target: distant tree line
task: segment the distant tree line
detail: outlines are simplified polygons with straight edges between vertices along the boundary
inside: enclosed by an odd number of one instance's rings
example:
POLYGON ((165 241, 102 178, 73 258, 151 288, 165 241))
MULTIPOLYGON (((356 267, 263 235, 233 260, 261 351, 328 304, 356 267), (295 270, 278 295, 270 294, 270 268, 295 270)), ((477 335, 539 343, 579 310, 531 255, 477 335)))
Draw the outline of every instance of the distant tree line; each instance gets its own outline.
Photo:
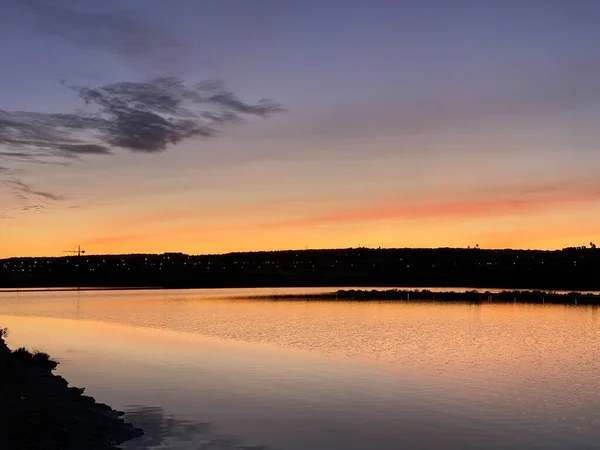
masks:
POLYGON ((184 288, 317 286, 446 287, 480 287, 517 289, 600 290, 600 251, 594 246, 578 247, 554 251, 528 250, 489 250, 477 248, 465 249, 376 249, 364 248, 236 253, 192 256, 181 253, 116 255, 86 255, 51 258, 13 258, 0 260, 0 287, 151 287, 184 288))

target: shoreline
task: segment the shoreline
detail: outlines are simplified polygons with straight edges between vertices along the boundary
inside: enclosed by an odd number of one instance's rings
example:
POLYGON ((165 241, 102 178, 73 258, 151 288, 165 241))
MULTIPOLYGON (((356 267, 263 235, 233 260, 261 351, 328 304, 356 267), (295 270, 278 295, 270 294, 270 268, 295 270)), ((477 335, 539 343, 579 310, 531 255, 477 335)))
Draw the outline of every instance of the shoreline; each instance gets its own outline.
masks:
POLYGON ((122 417, 124 413, 113 409, 108 405, 96 402, 94 398, 83 395, 84 389, 70 386, 63 377, 52 373, 58 364, 46 354, 36 351, 32 353, 23 348, 12 350, 8 347, 4 339, 8 330, 0 328, 0 399, 2 406, 0 410, 0 447, 13 450, 43 448, 102 450, 118 449, 120 444, 143 435, 143 431, 124 421, 122 417))
POLYGON ((600 294, 576 292, 564 292, 533 290, 507 290, 496 292, 472 290, 468 291, 433 291, 426 289, 417 289, 363 290, 340 290, 333 292, 318 294, 251 296, 246 298, 259 299, 265 299, 277 301, 312 301, 373 302, 382 301, 415 302, 481 303, 506 303, 539 304, 588 305, 600 306, 600 294))

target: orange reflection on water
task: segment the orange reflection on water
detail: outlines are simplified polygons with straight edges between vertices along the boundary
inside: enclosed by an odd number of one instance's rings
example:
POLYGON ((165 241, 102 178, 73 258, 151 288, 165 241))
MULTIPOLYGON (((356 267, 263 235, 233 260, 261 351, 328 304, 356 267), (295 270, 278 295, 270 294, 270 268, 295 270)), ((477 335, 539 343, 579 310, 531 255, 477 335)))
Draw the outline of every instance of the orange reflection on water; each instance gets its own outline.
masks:
MULTIPOLYGON (((267 344, 273 347, 290 348, 338 357, 374 362, 420 372, 454 374, 459 377, 482 372, 494 376, 539 373, 538 377, 552 376, 552 368, 576 363, 582 369, 578 374, 600 374, 596 353, 600 345, 598 308, 554 305, 498 304, 469 304, 388 302, 257 301, 235 297, 241 294, 252 294, 252 290, 227 291, 228 298, 206 297, 202 291, 145 291, 13 294, 2 294, 4 300, 0 305, 0 313, 66 318, 112 323, 182 332, 249 343, 267 344)), ((123 340, 136 340, 125 331, 115 331, 106 336, 116 345, 123 340)))
MULTIPOLYGON (((161 405, 197 419, 230 417, 229 424, 249 434, 262 429, 275 434, 283 423, 295 442, 305 435, 306 427, 316 432, 329 420, 348 424, 347 430, 363 434, 364 442, 387 434, 390 449, 399 437, 412 435, 417 443, 432 435, 431 424, 448 427, 441 435, 455 437, 458 429, 467 440, 450 449, 460 449, 476 435, 488 444, 490 431, 502 437, 509 427, 514 435, 542 433, 545 444, 556 444, 560 448, 577 448, 574 443, 596 442, 600 388, 596 381, 600 378, 600 324, 598 307, 554 305, 375 302, 264 301, 234 297, 251 291, 229 291, 224 298, 215 298, 202 291, 180 291, 36 293, 0 293, 0 325, 11 328, 10 346, 26 345, 46 351, 61 361, 59 369, 73 385, 89 387, 88 393, 121 409, 129 404, 161 405), (271 429, 265 424, 288 414, 287 419, 271 429), (360 426, 369 422, 369 432, 360 426)), ((329 448, 361 448, 354 436, 329 448)), ((509 440, 499 442, 497 448, 512 448, 509 440)), ((314 442, 301 448, 316 448, 314 442)))

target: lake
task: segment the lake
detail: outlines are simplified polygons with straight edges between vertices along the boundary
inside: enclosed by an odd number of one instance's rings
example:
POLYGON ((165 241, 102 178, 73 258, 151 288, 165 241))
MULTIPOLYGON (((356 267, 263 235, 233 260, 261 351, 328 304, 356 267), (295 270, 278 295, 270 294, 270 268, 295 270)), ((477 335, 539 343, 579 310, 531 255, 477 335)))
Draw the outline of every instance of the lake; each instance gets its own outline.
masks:
POLYGON ((86 394, 127 412, 128 419, 148 432, 144 438, 124 444, 124 449, 228 449, 251 448, 275 450, 522 449, 599 449, 600 438, 600 323, 598 307, 553 305, 384 302, 341 302, 249 300, 245 296, 324 292, 320 289, 253 289, 160 291, 0 292, 0 325, 10 328, 9 346, 44 350, 61 363, 57 371, 73 385, 86 388, 86 394))

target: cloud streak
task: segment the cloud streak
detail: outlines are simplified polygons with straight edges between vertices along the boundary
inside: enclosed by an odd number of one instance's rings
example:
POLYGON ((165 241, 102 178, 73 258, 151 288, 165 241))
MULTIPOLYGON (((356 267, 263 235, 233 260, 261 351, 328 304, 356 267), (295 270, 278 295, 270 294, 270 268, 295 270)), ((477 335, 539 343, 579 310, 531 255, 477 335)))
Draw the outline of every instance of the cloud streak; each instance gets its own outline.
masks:
POLYGON ((40 211, 46 208, 42 205, 29 205, 22 208, 20 209, 23 211, 40 211))
POLYGON ((15 190, 15 196, 20 199, 26 199, 30 196, 40 197, 46 200, 51 201, 59 201, 64 199, 64 197, 48 192, 35 189, 29 184, 19 180, 14 179, 12 180, 8 180, 2 181, 5 185, 15 190))
POLYGON ((377 207, 367 207, 361 206, 356 208, 328 213, 303 217, 296 219, 265 224, 266 228, 279 228, 320 226, 369 222, 391 220, 418 220, 445 219, 449 220, 479 217, 521 215, 526 215, 535 211, 584 202, 600 202, 600 188, 595 186, 566 189, 559 193, 552 191, 554 195, 522 195, 486 200, 462 200, 431 203, 390 205, 377 207))

